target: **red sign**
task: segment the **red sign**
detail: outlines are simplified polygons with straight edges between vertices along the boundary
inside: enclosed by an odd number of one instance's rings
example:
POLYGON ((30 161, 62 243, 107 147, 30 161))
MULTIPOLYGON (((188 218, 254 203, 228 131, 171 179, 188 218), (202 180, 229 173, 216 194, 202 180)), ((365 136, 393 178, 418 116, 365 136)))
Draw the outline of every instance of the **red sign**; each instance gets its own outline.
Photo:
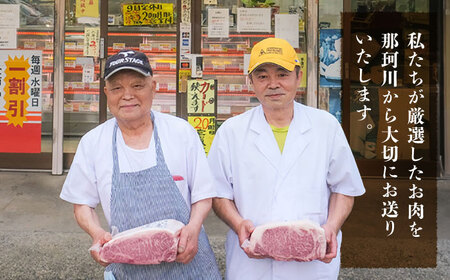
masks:
POLYGON ((38 51, 0 51, 0 142, 0 152, 5 153, 41 153, 41 125, 42 121, 41 102, 41 90, 42 76, 41 72, 42 52, 38 51))

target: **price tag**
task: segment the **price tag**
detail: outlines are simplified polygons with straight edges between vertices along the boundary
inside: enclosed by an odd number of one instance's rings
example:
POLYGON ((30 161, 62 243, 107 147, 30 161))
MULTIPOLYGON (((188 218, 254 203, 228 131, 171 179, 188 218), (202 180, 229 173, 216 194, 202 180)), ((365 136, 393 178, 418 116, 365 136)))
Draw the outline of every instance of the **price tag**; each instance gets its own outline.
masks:
POLYGON ((76 42, 65 42, 65 49, 70 50, 76 50, 77 46, 76 42))
POLYGON ((113 43, 113 50, 120 50, 125 49, 125 43, 113 43))
POLYGON ((139 50, 142 51, 151 51, 152 49, 152 45, 149 43, 140 43, 139 46, 139 50))
POLYGON ((36 49, 36 41, 25 41, 24 44, 24 48, 27 49, 36 49))

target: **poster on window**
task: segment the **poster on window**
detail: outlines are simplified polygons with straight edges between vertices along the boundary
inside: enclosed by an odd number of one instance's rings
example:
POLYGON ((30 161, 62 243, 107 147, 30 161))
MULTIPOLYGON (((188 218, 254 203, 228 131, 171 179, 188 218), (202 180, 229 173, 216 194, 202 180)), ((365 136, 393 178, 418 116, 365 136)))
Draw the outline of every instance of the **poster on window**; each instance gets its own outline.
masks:
POLYGON ((100 27, 86 27, 85 26, 84 33, 83 55, 86 56, 98 57, 100 48, 99 44, 100 38, 100 27))
POLYGON ((208 12, 208 38, 228 38, 229 36, 229 9, 209 9, 208 12))
POLYGON ((77 0, 76 3, 76 9, 75 13, 77 18, 86 17, 91 17, 95 18, 99 17, 99 0, 77 0))
POLYGON ((149 25, 166 24, 170 24, 174 23, 174 9, 172 3, 146 3, 144 4, 123 4, 122 8, 123 14, 124 26, 134 25, 149 25))
POLYGON ((341 75, 342 53, 341 49, 342 41, 342 34, 340 29, 321 29, 320 32, 320 48, 319 52, 320 66, 319 70, 320 78, 320 87, 341 87, 341 75))
POLYGON ((15 29, 20 27, 20 4, 0 4, 0 26, 4 28, 5 27, 15 29))
POLYGON ((237 8, 237 32, 271 32, 271 8, 237 8))
POLYGON ((42 51, 31 50, 29 51, 12 51, 0 50, 0 149, 0 153, 41 153, 41 142, 42 106, 41 102, 42 80, 42 51))
POLYGON ((216 84, 215 80, 188 80, 187 89, 187 96, 188 100, 187 113, 190 114, 215 114, 216 108, 216 100, 215 96, 216 88, 216 84))
POLYGON ((215 135, 216 127, 216 117, 214 116, 188 116, 188 121, 196 130, 203 145, 205 151, 207 155, 209 151, 213 140, 215 135))

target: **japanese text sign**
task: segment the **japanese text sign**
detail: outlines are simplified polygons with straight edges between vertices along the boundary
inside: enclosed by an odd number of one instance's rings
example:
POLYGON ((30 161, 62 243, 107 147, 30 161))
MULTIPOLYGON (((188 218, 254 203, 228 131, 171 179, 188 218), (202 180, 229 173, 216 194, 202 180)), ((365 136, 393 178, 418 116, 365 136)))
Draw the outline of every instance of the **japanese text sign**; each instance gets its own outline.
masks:
POLYGON ((146 4, 125 4, 122 6, 124 23, 125 26, 134 25, 149 25, 166 24, 170 24, 174 23, 174 18, 173 3, 148 3, 146 4))
POLYGON ((190 114, 214 114, 216 106, 215 105, 216 102, 215 97, 215 89, 216 85, 215 80, 189 80, 187 87, 187 104, 188 102, 187 113, 190 114))
POLYGON ((271 32, 271 8, 237 8, 237 32, 271 32))
POLYGON ((383 15, 376 24, 372 23, 373 28, 364 28, 359 25, 360 18, 356 18, 351 38, 351 50, 349 76, 351 82, 350 143, 355 157, 373 166, 362 171, 378 177, 372 185, 367 183, 366 192, 361 203, 365 204, 370 211, 365 211, 364 215, 368 222, 358 222, 362 233, 374 243, 376 248, 355 250, 354 253, 364 255, 370 252, 377 257, 358 260, 360 266, 369 267, 429 267, 436 264, 436 181, 434 177, 437 173, 433 152, 437 144, 435 137, 436 125, 433 116, 437 108, 433 102, 433 82, 431 78, 433 38, 431 32, 420 26, 408 25, 404 28, 394 26, 387 28, 379 28, 379 24, 386 23, 391 15, 383 15), (401 257, 405 255, 409 256, 407 260, 401 257))
POLYGON ((78 18, 83 17, 92 17, 96 18, 99 17, 99 0, 76 0, 76 15, 74 15, 78 18))
POLYGON ((20 4, 0 4, 0 26, 4 28, 11 28, 15 29, 20 27, 20 4))
POLYGON ((31 153, 39 153, 41 148, 41 121, 42 117, 41 108, 42 72, 42 51, 0 51, 0 136, 0 152, 31 153))
POLYGON ((100 28, 98 27, 85 27, 84 34, 84 44, 83 49, 84 47, 83 54, 85 56, 89 56, 98 57, 100 48, 99 45, 100 32, 100 28))
POLYGON ((208 38, 228 38, 229 36, 229 9, 209 9, 208 12, 208 38))
POLYGON ((216 117, 212 116, 188 116, 188 121, 197 131, 204 148, 204 149, 207 155, 209 151, 215 134, 216 128, 216 117))
POLYGON ((307 54, 305 53, 298 53, 297 55, 299 59, 300 65, 300 70, 302 73, 302 79, 299 86, 301 88, 305 88, 307 84, 307 54))
POLYGON ((1 29, 0 30, 0 49, 13 49, 17 48, 17 34, 16 29, 3 28, 1 29))

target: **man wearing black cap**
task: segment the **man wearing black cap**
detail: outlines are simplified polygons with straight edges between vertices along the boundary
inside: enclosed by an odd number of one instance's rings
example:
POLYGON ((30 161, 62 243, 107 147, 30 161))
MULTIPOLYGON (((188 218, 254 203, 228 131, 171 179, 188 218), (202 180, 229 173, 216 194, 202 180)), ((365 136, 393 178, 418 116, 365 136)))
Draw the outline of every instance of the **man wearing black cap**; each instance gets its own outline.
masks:
POLYGON ((151 111, 156 85, 148 59, 145 54, 131 50, 123 50, 107 59, 104 77, 106 82, 105 91, 110 111, 114 117, 90 131, 81 139, 72 165, 63 187, 60 197, 74 205, 74 211, 77 222, 92 238, 94 244, 102 245, 111 239, 111 234, 102 229, 94 209, 100 201, 110 228, 116 228, 120 232, 159 220, 175 219, 187 225, 181 229, 176 262, 153 265, 109 264, 102 261, 97 252, 91 251, 92 257, 102 265, 107 266, 105 277, 120 279, 221 279, 214 256, 202 225, 203 221, 211 207, 211 198, 216 196, 203 148, 196 132, 186 121, 169 115, 151 111))

